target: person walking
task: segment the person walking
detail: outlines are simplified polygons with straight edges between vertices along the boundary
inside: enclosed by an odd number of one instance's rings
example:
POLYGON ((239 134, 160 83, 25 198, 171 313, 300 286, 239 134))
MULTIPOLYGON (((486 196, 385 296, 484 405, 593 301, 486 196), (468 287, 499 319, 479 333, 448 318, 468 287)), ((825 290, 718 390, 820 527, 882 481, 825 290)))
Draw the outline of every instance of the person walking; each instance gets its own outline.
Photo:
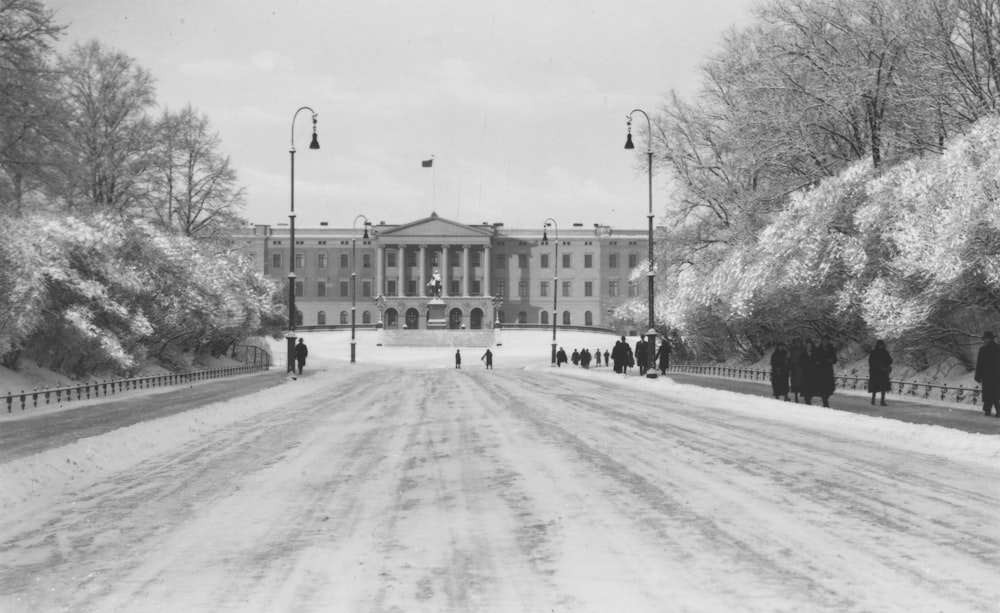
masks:
POLYGON ((595 357, 595 366, 597 367, 601 367, 601 358, 602 360, 601 352, 598 348, 594 353, 595 357))
POLYGON ((578 367, 580 360, 580 354, 578 350, 574 349, 571 355, 571 359, 573 364, 578 367))
POLYGON ((611 358, 614 363, 614 373, 622 373, 625 357, 622 347, 623 346, 624 336, 621 341, 616 341, 616 342, 611 354, 611 358))
POLYGON ((829 397, 834 393, 836 385, 833 365, 837 362, 837 357, 835 349, 829 336, 823 335, 820 345, 816 349, 816 364, 817 368, 816 391, 818 395, 822 398, 822 406, 829 408, 829 397))
POLYGON ((1000 418, 1000 346, 996 342, 994 332, 986 331, 983 335, 984 344, 979 350, 977 355, 975 373, 974 377, 976 382, 981 384, 983 400, 983 411, 986 416, 990 415, 993 409, 996 413, 996 417, 1000 418))
POLYGON ((485 361, 486 369, 493 369, 493 355, 490 349, 488 347, 484 354, 481 358, 481 361, 485 361))
MULTIPOLYGON (((304 339, 300 338, 298 343, 296 346, 294 351, 298 374, 301 375, 308 355, 308 349, 304 342, 304 339)), ((295 370, 293 366, 293 372, 295 370)))
POLYGON ((563 348, 561 346, 557 353, 556 359, 557 363, 557 367, 561 367, 561 364, 568 362, 567 355, 563 348))
POLYGON ((605 366, 610 365, 610 359, 611 355, 608 350, 604 350, 604 362, 605 366))
POLYGON ((669 368, 669 361, 671 350, 669 341, 664 337, 654 357, 654 360, 658 360, 658 365, 661 375, 664 375, 669 368))
POLYGON ((875 405, 876 394, 881 392, 880 406, 886 406, 885 395, 887 391, 891 391, 891 386, 890 375, 893 361, 886 347, 886 343, 882 340, 878 340, 869 355, 869 373, 868 390, 871 394, 871 405, 875 405))
POLYGON ((800 390, 802 394, 804 403, 810 405, 813 397, 817 395, 818 381, 819 376, 818 373, 817 349, 814 342, 810 339, 805 339, 799 361, 801 371, 800 386, 800 390))
POLYGON ((789 349, 789 361, 790 391, 794 397, 794 402, 799 403, 799 395, 802 390, 802 385, 804 366, 803 355, 805 351, 803 341, 799 338, 794 338, 789 349))
POLYGON ((456 350, 455 357, 455 367, 456 369, 460 369, 462 360, 460 350, 456 350))
POLYGON ((783 397, 785 401, 789 401, 789 388, 790 366, 789 352, 784 342, 779 341, 776 346, 770 360, 771 368, 771 376, 772 392, 775 399, 783 397))

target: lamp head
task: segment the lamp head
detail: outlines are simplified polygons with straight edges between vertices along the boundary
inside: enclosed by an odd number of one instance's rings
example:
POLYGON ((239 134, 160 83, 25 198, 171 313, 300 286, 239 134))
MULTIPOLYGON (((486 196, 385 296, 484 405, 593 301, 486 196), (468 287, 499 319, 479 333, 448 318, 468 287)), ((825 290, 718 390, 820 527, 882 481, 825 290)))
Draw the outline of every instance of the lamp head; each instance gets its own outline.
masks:
POLYGON ((629 116, 627 123, 627 128, 628 132, 627 135, 627 139, 624 148, 627 150, 634 149, 634 145, 632 140, 631 131, 631 116, 629 116))
POLYGON ((317 119, 317 115, 313 113, 312 120, 313 124, 313 128, 312 139, 309 148, 312 149, 320 149, 320 144, 319 146, 316 130, 317 119))
POLYGON ((543 245, 547 245, 548 243, 547 233, 547 229, 543 229, 543 235, 541 243, 543 245))
POLYGON ((369 235, 368 228, 370 224, 367 220, 364 224, 364 230, 363 239, 369 239, 369 235))

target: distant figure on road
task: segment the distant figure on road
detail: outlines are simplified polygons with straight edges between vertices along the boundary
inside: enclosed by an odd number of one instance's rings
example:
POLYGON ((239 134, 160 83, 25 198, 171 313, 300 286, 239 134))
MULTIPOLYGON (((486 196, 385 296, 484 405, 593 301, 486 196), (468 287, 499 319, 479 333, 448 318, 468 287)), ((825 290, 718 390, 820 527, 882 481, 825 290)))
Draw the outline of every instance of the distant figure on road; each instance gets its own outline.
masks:
POLYGON ((661 375, 664 375, 669 368, 669 361, 671 349, 669 342, 665 337, 657 350, 653 360, 658 360, 658 365, 661 375))
POLYGON ((793 338, 789 352, 790 390, 794 397, 794 402, 799 403, 799 395, 803 390, 803 378, 804 368, 803 355, 805 351, 802 339, 798 338, 793 338))
POLYGON ((610 355, 611 355, 608 350, 604 350, 604 363, 606 366, 610 364, 610 355))
POLYGON ((487 348, 483 356, 481 357, 481 361, 485 361, 486 369, 493 369, 493 355, 490 349, 487 348))
POLYGON ((460 350, 456 350, 455 357, 455 368, 460 370, 461 366, 462 359, 461 357, 460 350))
POLYGON ((647 355, 647 342, 642 337, 635 343, 634 359, 639 369, 640 375, 645 375, 648 366, 647 355))
POLYGON ((578 367, 580 360, 580 354, 578 350, 574 349, 571 355, 571 359, 574 365, 578 367))
POLYGON ((601 364, 601 358, 602 360, 601 352, 598 348, 596 351, 595 349, 595 366, 600 368, 601 364))
POLYGON ((834 393, 836 384, 833 366, 837 361, 837 356, 830 337, 823 335, 820 345, 816 349, 816 369, 815 391, 822 399, 823 403, 822 407, 829 407, 829 397, 834 393))
POLYGON ((298 374, 301 375, 305 364, 308 353, 308 349, 304 342, 304 339, 300 338, 298 344, 295 348, 295 358, 298 374))
POLYGON ((784 342, 779 341, 776 346, 771 358, 771 377, 772 391, 774 398, 783 397, 785 401, 789 401, 789 386, 790 364, 788 351, 784 342))
POLYGON ((556 359, 557 367, 561 367, 561 363, 567 363, 568 361, 567 354, 561 346, 557 352, 556 359))
POLYGON ((883 340, 878 340, 875 345, 869 356, 869 375, 868 390, 871 394, 871 404, 875 405, 875 398, 877 393, 881 392, 881 397, 880 406, 886 406, 885 397, 885 393, 891 390, 891 386, 890 375, 893 361, 889 353, 883 340))
POLYGON ((985 415, 989 416, 992 408, 996 410, 996 417, 1000 417, 1000 348, 992 331, 987 331, 982 335, 985 343, 980 349, 977 356, 975 374, 975 381, 981 384, 983 397, 983 410, 985 415))

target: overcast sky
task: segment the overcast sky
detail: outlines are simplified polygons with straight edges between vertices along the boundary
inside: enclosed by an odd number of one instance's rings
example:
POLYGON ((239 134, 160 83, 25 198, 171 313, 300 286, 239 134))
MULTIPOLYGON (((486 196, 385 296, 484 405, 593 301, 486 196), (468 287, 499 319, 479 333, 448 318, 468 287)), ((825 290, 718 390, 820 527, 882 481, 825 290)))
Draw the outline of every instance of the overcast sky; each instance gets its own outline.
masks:
MULTIPOLYGON (((648 202, 642 138, 632 153, 624 150, 626 115, 636 107, 653 114, 671 89, 693 97, 699 81, 697 69, 718 46, 722 31, 749 23, 752 0, 444 0, 411 1, 363 0, 48 0, 59 21, 70 26, 63 45, 95 38, 130 55, 155 76, 159 104, 177 110, 189 103, 210 118, 247 189, 246 217, 254 223, 287 223, 290 206, 290 148, 296 109, 308 105, 318 113, 319 151, 310 150, 310 113, 299 113, 294 123, 296 228, 316 225, 321 221, 349 228, 360 213, 374 222, 408 222, 432 213, 466 223, 500 222, 517 227, 541 226, 547 216, 568 228, 574 222, 645 228, 648 202), (434 155, 432 170, 420 165, 434 155)), ((654 213, 660 215, 668 195, 659 189, 653 195, 654 213)))

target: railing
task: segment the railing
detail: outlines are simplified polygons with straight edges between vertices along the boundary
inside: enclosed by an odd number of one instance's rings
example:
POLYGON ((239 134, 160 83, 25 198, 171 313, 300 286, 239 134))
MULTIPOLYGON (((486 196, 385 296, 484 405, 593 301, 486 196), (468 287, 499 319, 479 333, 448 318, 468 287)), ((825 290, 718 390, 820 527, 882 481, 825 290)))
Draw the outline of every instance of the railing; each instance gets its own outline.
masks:
MULTIPOLYGON (((581 331, 588 332, 617 334, 615 330, 603 327, 582 325, 564 325, 560 324, 556 326, 557 331, 581 331)), ((504 330, 533 330, 552 331, 552 324, 518 323, 503 323, 499 326, 504 330)))
MULTIPOLYGON (((981 391, 978 386, 971 389, 910 381, 890 380, 892 388, 889 393, 896 393, 903 396, 963 404, 978 404, 981 391)), ((765 382, 770 382, 770 370, 714 365, 682 365, 671 365, 670 370, 674 372, 765 382)), ((867 391, 868 378, 852 375, 835 374, 835 384, 838 389, 846 389, 867 391)))
MULTIPOLYGON (((8 414, 12 412, 15 406, 19 406, 23 412, 28 406, 37 407, 40 401, 45 405, 72 401, 113 396, 117 393, 165 386, 186 384, 194 382, 240 375, 269 370, 271 366, 269 353, 258 347, 239 345, 233 350, 233 357, 238 359, 242 356, 243 365, 215 369, 155 375, 117 380, 84 383, 77 385, 28 391, 21 390, 18 394, 9 391, 5 397, 8 414)), ((0 403, 5 398, 0 393, 0 403)))

